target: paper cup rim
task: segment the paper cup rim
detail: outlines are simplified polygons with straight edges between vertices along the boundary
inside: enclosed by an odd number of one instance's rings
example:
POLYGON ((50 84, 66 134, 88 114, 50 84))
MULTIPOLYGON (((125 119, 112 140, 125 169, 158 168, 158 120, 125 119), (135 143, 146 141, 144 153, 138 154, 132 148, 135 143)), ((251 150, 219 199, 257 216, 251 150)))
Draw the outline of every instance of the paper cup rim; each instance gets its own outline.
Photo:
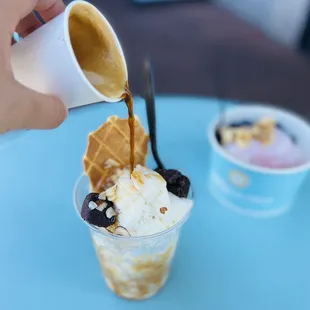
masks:
MULTIPOLYGON (((84 173, 79 176, 75 183, 73 192, 73 196, 74 208, 79 218, 83 223, 87 225, 90 230, 106 237, 119 241, 146 240, 155 239, 167 234, 172 231, 182 227, 183 225, 189 218, 191 213, 191 209, 187 212, 181 220, 169 228, 165 230, 158 233, 153 234, 144 236, 123 236, 115 235, 111 233, 101 230, 95 226, 90 224, 81 217, 78 205, 82 208, 81 204, 78 200, 77 194, 79 185, 86 177, 88 181, 88 176, 84 173)), ((190 193, 194 204, 194 192, 191 184, 190 193)))
POLYGON ((92 90, 100 100, 113 103, 113 102, 117 102, 122 100, 122 98, 112 98, 108 97, 101 93, 92 85, 83 72, 83 71, 78 62, 72 47, 71 42, 69 31, 69 17, 72 9, 75 5, 80 4, 84 4, 89 6, 100 15, 103 21, 107 26, 113 36, 119 52, 120 52, 124 65, 126 72, 126 78, 128 81, 128 73, 127 66, 123 50, 116 34, 108 20, 105 17, 94 5, 86 1, 80 0, 76 0, 71 2, 65 9, 64 14, 64 30, 63 28, 64 34, 65 42, 74 64, 78 71, 80 75, 88 87, 88 88, 92 90))
MULTIPOLYGON (((218 115, 211 123, 207 128, 207 136, 213 150, 220 156, 230 162, 242 168, 250 171, 259 173, 264 174, 281 175, 288 174, 294 174, 306 171, 310 169, 310 159, 308 159, 306 163, 296 167, 275 169, 265 167, 261 167, 256 165, 250 164, 237 159, 226 151, 219 143, 216 138, 215 133, 216 127, 220 119, 221 115, 218 115)), ((232 107, 228 108, 227 111, 238 110, 242 111, 246 106, 246 109, 255 109, 260 108, 272 110, 272 111, 277 110, 289 117, 293 118, 302 123, 310 129, 310 125, 308 121, 302 117, 295 113, 286 109, 277 107, 267 104, 258 104, 232 107)))

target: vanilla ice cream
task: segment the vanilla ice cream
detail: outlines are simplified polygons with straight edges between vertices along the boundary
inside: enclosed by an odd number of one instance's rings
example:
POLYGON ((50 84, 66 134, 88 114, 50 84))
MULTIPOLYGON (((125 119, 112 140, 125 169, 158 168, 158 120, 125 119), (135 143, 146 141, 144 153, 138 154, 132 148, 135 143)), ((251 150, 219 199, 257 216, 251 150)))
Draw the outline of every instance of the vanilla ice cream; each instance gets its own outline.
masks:
POLYGON ((193 206, 192 200, 185 198, 180 198, 173 194, 168 192, 167 188, 167 184, 163 177, 156 172, 138 164, 130 176, 129 170, 124 170, 115 185, 99 195, 99 199, 107 199, 113 202, 117 213, 118 225, 125 228, 131 236, 144 236, 158 233, 171 227, 183 219, 193 206))

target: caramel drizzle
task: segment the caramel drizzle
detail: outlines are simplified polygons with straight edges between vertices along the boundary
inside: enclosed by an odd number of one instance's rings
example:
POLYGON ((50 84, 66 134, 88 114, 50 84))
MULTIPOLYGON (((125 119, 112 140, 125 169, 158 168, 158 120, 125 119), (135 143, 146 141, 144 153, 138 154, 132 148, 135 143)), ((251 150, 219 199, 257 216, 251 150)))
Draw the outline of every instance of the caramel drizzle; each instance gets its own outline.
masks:
POLYGON ((130 131, 130 163, 131 173, 132 173, 134 169, 135 157, 135 139, 134 116, 133 101, 133 97, 131 92, 130 91, 128 81, 125 86, 125 92, 122 97, 124 100, 126 104, 128 111, 128 123, 130 131))

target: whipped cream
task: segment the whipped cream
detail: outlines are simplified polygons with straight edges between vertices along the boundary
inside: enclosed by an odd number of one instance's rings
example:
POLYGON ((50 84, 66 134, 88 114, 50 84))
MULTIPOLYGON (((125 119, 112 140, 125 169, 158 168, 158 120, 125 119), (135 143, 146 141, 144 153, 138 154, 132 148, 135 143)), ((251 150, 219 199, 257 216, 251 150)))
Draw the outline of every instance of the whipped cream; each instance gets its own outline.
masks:
POLYGON ((164 178, 156 172, 140 165, 137 165, 132 174, 127 170, 123 171, 115 185, 99 195, 105 197, 114 203, 116 212, 118 213, 117 219, 118 225, 124 227, 128 231, 131 236, 144 236, 154 234, 168 229, 183 219, 189 212, 193 205, 193 201, 186 198, 180 198, 173 194, 168 192, 164 178))

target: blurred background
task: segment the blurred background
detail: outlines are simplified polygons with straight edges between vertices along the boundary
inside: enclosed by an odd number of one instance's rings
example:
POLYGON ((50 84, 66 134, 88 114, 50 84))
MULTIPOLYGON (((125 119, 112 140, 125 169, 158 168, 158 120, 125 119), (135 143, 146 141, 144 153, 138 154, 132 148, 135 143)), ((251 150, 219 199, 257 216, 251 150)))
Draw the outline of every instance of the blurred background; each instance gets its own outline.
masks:
POLYGON ((129 71, 129 81, 134 94, 142 94, 143 84, 141 70, 143 58, 149 54, 153 62, 157 93, 202 95, 213 96, 252 102, 262 101, 289 108, 310 118, 310 24, 309 20, 310 0, 224 0, 202 1, 179 0, 89 0, 105 14, 115 28, 124 49, 129 71))

